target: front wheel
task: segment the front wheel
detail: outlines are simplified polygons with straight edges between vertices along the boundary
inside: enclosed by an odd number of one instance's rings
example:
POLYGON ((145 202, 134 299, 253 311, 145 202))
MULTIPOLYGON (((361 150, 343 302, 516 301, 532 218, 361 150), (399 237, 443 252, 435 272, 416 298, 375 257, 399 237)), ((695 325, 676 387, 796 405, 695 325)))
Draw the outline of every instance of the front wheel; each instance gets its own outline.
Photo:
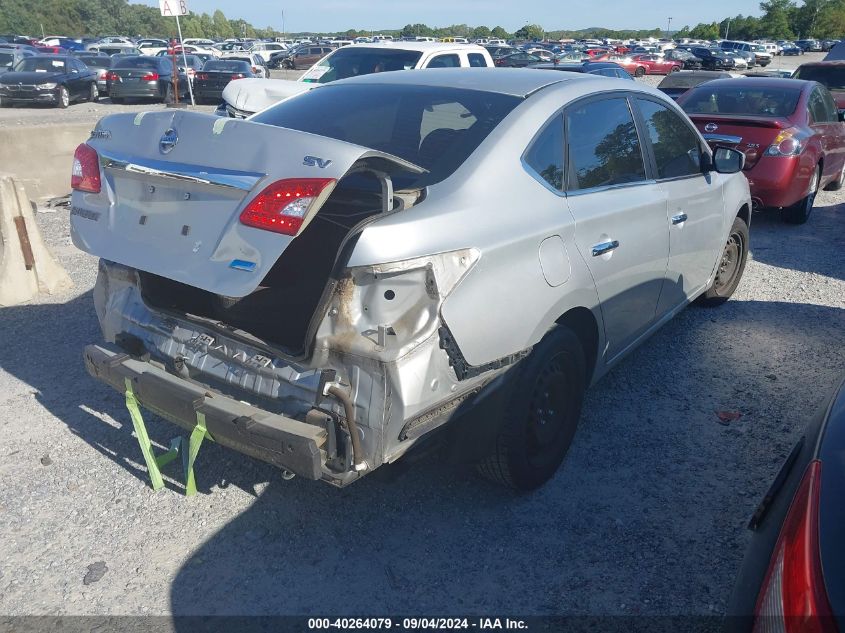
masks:
POLYGON ((710 307, 721 305, 729 299, 739 284, 746 265, 749 246, 749 234, 748 227, 742 219, 737 217, 734 221, 727 241, 720 258, 712 284, 698 299, 698 304, 710 307))
POLYGON ((637 67, 635 71, 635 75, 636 77, 640 77, 644 76, 646 72, 644 67, 637 67))
POLYGON ((786 222, 792 224, 804 224, 808 220, 813 208, 821 175, 821 171, 820 166, 816 166, 815 170, 809 184, 805 197, 790 207, 785 207, 782 211, 782 219, 786 222))
POLYGON ((673 73, 678 72, 680 71, 680 67, 678 66, 672 66, 670 72, 673 73))
POLYGON ((65 86, 60 86, 59 89, 57 99, 57 107, 64 109, 68 107, 70 102, 69 92, 65 86))
POLYGON ((495 482, 520 491, 527 491, 540 487, 554 475, 567 453, 576 431, 586 384, 586 365, 584 351, 578 339, 572 331, 563 327, 557 327, 548 333, 525 359, 513 370, 514 374, 501 426, 496 437, 493 452, 477 465, 481 475, 495 482))
POLYGON ((96 83, 91 83, 89 89, 89 93, 88 102, 94 103, 98 101, 99 97, 99 91, 96 83))

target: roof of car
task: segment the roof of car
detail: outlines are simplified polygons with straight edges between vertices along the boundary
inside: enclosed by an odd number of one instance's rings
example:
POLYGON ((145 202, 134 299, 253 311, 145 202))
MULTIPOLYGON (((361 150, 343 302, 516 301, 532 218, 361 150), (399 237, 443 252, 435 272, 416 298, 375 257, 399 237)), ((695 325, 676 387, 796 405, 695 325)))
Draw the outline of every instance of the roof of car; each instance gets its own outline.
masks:
POLYGON ((377 42, 353 44, 343 47, 344 49, 355 48, 370 48, 375 47, 417 51, 423 52, 468 47, 483 49, 483 46, 475 44, 452 42, 454 43, 419 41, 409 42, 399 41, 377 41, 377 42))
POLYGON ((736 89, 746 83, 755 87, 774 88, 792 88, 802 90, 815 82, 797 79, 780 78, 774 77, 770 78, 762 77, 745 77, 741 77, 726 79, 717 79, 707 82, 708 86, 717 87, 726 85, 736 89))
POLYGON ((524 97, 544 87, 566 81, 595 81, 595 76, 576 73, 547 73, 539 72, 535 69, 497 68, 441 68, 379 73, 363 75, 325 84, 325 86, 344 84, 376 84, 409 85, 457 88, 505 94, 513 96, 524 97))
POLYGON ((841 66, 845 65, 845 59, 841 60, 824 60, 809 62, 802 63, 800 67, 807 66, 841 66))

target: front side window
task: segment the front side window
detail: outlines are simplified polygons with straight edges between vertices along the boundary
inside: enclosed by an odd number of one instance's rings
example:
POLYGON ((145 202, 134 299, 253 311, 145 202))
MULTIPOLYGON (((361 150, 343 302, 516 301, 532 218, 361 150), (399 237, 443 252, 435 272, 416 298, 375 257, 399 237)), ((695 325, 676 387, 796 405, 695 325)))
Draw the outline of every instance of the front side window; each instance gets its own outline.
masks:
POLYGON ((470 67, 487 67, 487 63, 484 55, 476 53, 471 53, 468 55, 468 59, 470 67))
POLYGON ((447 68, 460 67, 460 60, 457 54, 449 54, 445 55, 439 55, 433 58, 429 63, 427 67, 430 68, 447 68))
POLYGON ((833 112, 829 112, 827 104, 820 89, 814 89, 811 94, 809 100, 808 105, 811 117, 812 123, 825 123, 838 122, 833 112))
POLYGON ((646 180, 645 169, 640 144, 633 118, 627 100, 620 97, 593 101, 572 107, 566 113, 566 130, 569 151, 568 190, 578 190, 638 182, 646 180))
POLYGON ((679 116, 668 108, 653 101, 638 99, 638 105, 645 121, 658 172, 658 178, 665 179, 701 174, 700 161, 701 150, 697 136, 679 116))
POLYGON ((525 162, 534 172, 554 189, 561 190, 563 186, 563 118, 558 114, 546 127, 534 141, 525 156, 525 162))

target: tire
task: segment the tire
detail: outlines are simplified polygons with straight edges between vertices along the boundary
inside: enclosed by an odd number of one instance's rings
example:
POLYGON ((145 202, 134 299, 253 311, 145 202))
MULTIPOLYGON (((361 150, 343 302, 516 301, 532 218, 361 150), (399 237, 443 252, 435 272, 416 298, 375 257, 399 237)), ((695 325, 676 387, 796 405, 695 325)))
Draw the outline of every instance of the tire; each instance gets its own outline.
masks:
POLYGON ((641 67, 637 67, 634 73, 635 77, 641 77, 645 75, 646 73, 645 68, 641 67))
POLYGON ((809 186, 807 195, 803 198, 791 206, 782 209, 782 218, 786 223, 799 225, 807 222, 812 211, 819 187, 818 187, 821 175, 821 168, 817 165, 809 186))
POLYGON ((99 99, 99 91, 96 82, 92 82, 89 88, 89 92, 88 101, 92 103, 96 103, 99 99))
POLYGON ((838 191, 842 189, 845 184, 845 163, 843 163, 843 167, 841 171, 838 179, 832 182, 825 186, 824 191, 838 191))
POLYGON ((573 332, 565 327, 557 327, 548 333, 533 350, 514 370, 510 392, 492 453, 476 466, 480 474, 493 482, 521 491, 528 491, 540 487, 554 475, 567 453, 576 431, 586 385, 586 365, 583 348, 573 332))
POLYGON ((57 104, 58 108, 65 109, 69 106, 70 102, 69 92, 65 86, 59 86, 57 104))
POLYGON ((124 103, 124 98, 118 97, 110 97, 110 100, 113 104, 120 105, 124 103))
POLYGON ((678 66, 673 66, 670 72, 673 73, 680 71, 682 69, 678 66))
POLYGON ((697 303, 707 307, 714 307, 722 304, 728 300, 740 283, 747 261, 749 246, 749 234, 748 227, 742 219, 737 216, 734 221, 724 249, 723 249, 713 281, 710 287, 698 298, 697 303))

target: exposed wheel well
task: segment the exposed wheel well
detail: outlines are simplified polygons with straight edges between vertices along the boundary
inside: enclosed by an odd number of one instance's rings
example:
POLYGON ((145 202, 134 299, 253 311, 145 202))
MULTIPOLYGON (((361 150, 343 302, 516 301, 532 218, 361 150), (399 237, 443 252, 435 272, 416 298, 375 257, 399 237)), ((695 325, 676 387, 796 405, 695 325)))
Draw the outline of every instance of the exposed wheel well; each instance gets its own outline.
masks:
POLYGON ((748 205, 743 205, 738 212, 737 216, 745 222, 746 226, 750 226, 751 211, 748 205))
POLYGON ((558 324, 569 328, 577 335, 583 349, 587 373, 586 378, 586 384, 589 385, 593 376, 598 354, 598 326, 594 316, 588 308, 578 307, 568 311, 556 320, 558 324))

